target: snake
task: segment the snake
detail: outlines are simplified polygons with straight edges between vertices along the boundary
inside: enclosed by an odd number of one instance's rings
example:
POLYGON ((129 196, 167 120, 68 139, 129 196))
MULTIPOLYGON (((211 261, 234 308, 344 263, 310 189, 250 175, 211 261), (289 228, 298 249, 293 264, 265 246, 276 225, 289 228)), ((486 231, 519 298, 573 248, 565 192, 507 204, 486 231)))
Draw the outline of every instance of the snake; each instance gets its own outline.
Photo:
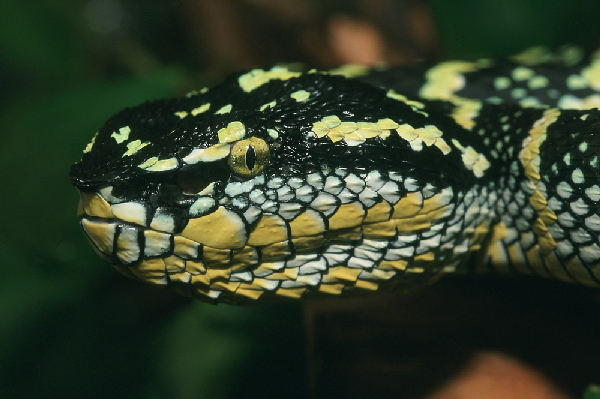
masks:
POLYGON ((448 273, 520 273, 596 287, 600 285, 600 50, 587 52, 577 47, 566 47, 554 52, 534 48, 503 60, 447 61, 394 67, 349 65, 326 71, 293 69, 283 66, 237 72, 214 87, 193 91, 179 98, 152 101, 117 112, 101 127, 70 170, 70 181, 79 191, 78 220, 89 243, 99 255, 126 276, 211 303, 247 304, 325 296, 339 296, 404 289, 429 283, 448 273))

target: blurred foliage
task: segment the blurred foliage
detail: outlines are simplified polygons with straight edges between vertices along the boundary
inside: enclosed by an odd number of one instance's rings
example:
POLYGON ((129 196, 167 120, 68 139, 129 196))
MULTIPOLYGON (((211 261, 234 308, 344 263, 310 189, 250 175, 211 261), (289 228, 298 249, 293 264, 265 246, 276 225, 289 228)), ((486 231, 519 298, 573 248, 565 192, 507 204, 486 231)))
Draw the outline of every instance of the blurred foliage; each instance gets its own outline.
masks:
POLYGON ((600 399, 600 386, 598 385, 590 385, 586 390, 585 395, 584 393, 583 399, 600 399))
POLYGON ((283 397, 305 397, 307 390, 304 341, 299 304, 240 308, 193 303, 172 294, 123 279, 94 254, 78 228, 75 213, 77 197, 67 178, 68 169, 104 120, 119 109, 151 99, 173 96, 205 84, 212 84, 233 69, 282 61, 302 61, 325 67, 343 61, 327 43, 328 21, 340 15, 366 20, 384 39, 394 54, 407 54, 390 60, 419 56, 501 54, 535 43, 557 45, 562 38, 596 42, 599 34, 583 28, 589 18, 599 15, 597 6, 585 1, 558 2, 476 0, 460 2, 436 0, 430 2, 443 46, 440 53, 434 32, 416 33, 396 21, 402 17, 410 21, 412 6, 428 6, 423 1, 380 0, 375 8, 367 1, 192 1, 165 2, 112 0, 9 0, 0 2, 0 165, 3 171, 0 200, 4 228, 0 240, 2 275, 0 290, 0 397, 38 398, 67 397, 172 398, 283 397))
POLYGON ((565 44, 575 44, 593 47, 598 46, 600 35, 600 28, 597 23, 597 17, 600 13, 600 2, 552 0, 509 0, 497 1, 463 0, 459 3, 445 0, 431 0, 432 10, 436 22, 436 26, 446 55, 458 58, 491 57, 505 57, 531 46, 545 45, 553 49, 565 44))

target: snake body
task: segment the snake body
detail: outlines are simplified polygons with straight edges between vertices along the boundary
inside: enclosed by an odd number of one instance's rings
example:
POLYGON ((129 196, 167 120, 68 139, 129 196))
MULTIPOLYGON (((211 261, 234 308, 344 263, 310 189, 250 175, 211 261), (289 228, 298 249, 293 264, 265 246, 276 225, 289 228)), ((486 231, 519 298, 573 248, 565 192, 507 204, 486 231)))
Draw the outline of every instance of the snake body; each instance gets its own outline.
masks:
POLYGON ((508 61, 447 62, 436 65, 386 69, 347 68, 326 72, 298 72, 279 67, 252 70, 231 76, 218 86, 190 93, 183 98, 150 102, 124 110, 110 118, 86 148, 81 160, 73 166, 70 177, 81 197, 78 214, 84 233, 97 252, 125 275, 211 302, 240 303, 408 287, 420 284, 442 274, 478 270, 532 274, 594 286, 600 285, 600 168, 600 112, 594 108, 600 104, 600 51, 587 55, 571 48, 558 55, 546 53, 532 58, 528 52, 508 61))

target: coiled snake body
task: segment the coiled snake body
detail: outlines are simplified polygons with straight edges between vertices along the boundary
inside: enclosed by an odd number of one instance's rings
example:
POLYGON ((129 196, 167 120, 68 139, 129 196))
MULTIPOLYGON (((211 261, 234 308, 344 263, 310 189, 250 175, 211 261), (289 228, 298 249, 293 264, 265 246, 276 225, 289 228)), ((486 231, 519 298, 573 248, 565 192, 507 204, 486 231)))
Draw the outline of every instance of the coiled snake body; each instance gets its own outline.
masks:
POLYGON ((600 52, 586 55, 571 47, 561 53, 533 58, 527 52, 509 61, 447 62, 432 66, 370 70, 346 68, 327 72, 296 72, 283 68, 259 69, 234 75, 215 87, 188 94, 185 98, 157 101, 126 109, 110 118, 86 148, 81 160, 72 167, 70 178, 82 194, 78 213, 83 230, 96 251, 125 275, 172 288, 185 295, 215 302, 239 303, 303 297, 314 294, 337 294, 410 286, 442 274, 475 270, 514 271, 596 286, 600 285, 600 168, 600 112, 593 107, 600 105, 600 52))

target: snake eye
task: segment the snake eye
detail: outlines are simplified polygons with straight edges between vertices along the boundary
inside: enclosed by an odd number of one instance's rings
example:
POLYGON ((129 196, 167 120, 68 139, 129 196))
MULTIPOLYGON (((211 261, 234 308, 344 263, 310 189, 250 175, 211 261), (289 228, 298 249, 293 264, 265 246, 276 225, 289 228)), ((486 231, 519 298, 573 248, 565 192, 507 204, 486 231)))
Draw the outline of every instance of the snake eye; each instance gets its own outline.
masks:
POLYGON ((234 143, 231 149, 229 157, 229 165, 231 168, 233 173, 241 177, 248 178, 256 176, 264 170, 270 159, 269 145, 264 140, 256 137, 252 137, 234 143))

